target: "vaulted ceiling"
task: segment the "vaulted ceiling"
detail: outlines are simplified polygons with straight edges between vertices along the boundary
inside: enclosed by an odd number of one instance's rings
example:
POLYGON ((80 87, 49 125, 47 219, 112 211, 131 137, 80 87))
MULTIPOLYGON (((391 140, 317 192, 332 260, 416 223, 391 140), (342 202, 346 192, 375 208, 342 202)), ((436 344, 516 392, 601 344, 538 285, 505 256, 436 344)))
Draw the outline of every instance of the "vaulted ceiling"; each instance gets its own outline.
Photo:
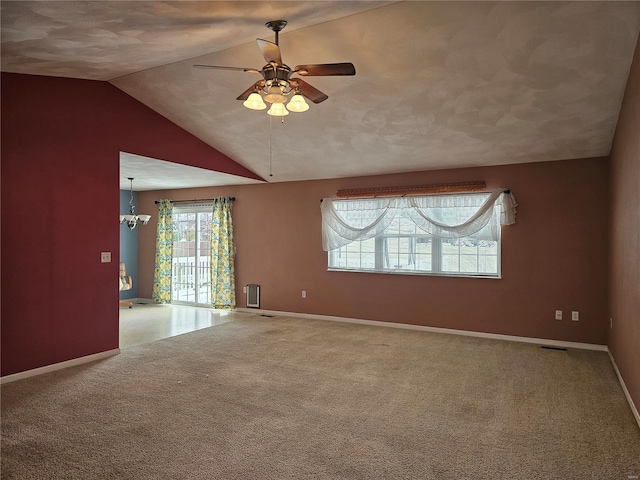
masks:
POLYGON ((76 2, 42 1, 3 1, 1 6, 2 71, 108 81, 268 181, 289 181, 603 156, 608 155, 640 27, 640 2, 507 2, 386 2, 320 1, 316 2, 100 1, 76 2), (285 18, 289 23, 278 39, 286 65, 353 62, 356 76, 306 77, 306 81, 330 96, 304 113, 292 113, 283 120, 244 108, 236 97, 261 77, 246 72, 193 69, 193 63, 260 68, 266 63, 254 39, 273 40, 273 33, 264 27, 265 21, 285 18))

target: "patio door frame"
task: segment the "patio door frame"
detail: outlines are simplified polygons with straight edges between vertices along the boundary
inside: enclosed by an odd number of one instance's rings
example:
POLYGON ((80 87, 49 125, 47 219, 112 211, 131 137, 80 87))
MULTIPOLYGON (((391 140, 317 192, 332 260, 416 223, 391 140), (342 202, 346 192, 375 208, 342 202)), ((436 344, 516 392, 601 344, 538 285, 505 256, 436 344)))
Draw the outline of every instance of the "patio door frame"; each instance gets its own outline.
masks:
POLYGON ((212 218, 212 204, 198 204, 196 205, 174 205, 173 212, 173 220, 175 227, 172 273, 172 303, 176 304, 196 306, 211 306, 211 285, 203 292, 202 284, 210 281, 210 231, 203 235, 201 229, 201 215, 207 214, 212 218), (187 230, 186 242, 182 241, 181 223, 178 216, 191 214, 195 215, 192 230, 190 225, 187 230), (189 233, 193 231, 193 257, 189 255, 191 250, 189 233), (203 241, 207 242, 206 254, 202 254, 202 245, 203 241), (185 246, 187 255, 176 255, 177 250, 185 251, 185 246), (180 260, 193 258, 192 264, 187 260, 186 265, 180 260), (193 283, 193 288, 189 287, 193 283), (189 300, 191 296, 193 300, 189 300))

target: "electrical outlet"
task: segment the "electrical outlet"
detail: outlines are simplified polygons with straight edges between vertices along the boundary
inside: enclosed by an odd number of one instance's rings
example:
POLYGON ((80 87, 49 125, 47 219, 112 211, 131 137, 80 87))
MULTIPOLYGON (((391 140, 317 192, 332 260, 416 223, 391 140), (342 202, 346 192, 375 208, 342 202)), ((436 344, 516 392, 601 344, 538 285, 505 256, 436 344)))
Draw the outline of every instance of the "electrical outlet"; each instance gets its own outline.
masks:
POLYGON ((561 310, 556 310, 555 313, 555 319, 558 320, 562 320, 562 317, 563 315, 561 310))
POLYGON ((579 312, 577 311, 572 311, 572 321, 579 321, 579 312))
POLYGON ((302 298, 306 298, 307 294, 307 293, 304 289, 302 292, 302 298))
POLYGON ((111 261, 111 252, 101 252, 101 263, 110 263, 111 261))
POLYGON ((247 292, 247 288, 245 285, 243 288, 243 293, 246 294, 247 292))

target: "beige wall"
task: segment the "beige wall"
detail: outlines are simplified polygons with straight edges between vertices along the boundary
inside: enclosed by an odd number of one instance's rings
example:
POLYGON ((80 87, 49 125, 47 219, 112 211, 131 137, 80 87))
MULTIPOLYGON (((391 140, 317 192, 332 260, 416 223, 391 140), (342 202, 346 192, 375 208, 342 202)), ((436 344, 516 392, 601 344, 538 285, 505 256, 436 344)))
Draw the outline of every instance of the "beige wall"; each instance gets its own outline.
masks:
MULTIPOLYGON (((152 201, 163 198, 181 199, 204 198, 226 195, 235 196, 234 216, 237 251, 237 278, 238 307, 246 306, 241 286, 250 283, 261 284, 261 309, 318 314, 599 344, 605 344, 608 312, 607 271, 607 231, 608 167, 606 158, 465 169, 446 170, 382 176, 183 190, 167 192, 140 192, 139 211, 157 211, 152 201), (519 203, 517 225, 503 227, 502 280, 363 273, 327 272, 327 255, 321 248, 320 198, 335 196, 337 189, 376 186, 409 185, 484 180, 488 188, 505 187, 511 189, 519 203), (580 311, 580 322, 570 321, 570 310, 580 311), (555 309, 564 310, 563 321, 553 320, 555 309), (301 299, 301 290, 307 290, 307 299, 301 299)), ((152 287, 155 217, 139 234, 139 296, 151 298, 152 287)))
POLYGON ((640 407, 640 40, 639 40, 628 81, 611 154, 612 201, 611 206, 611 276, 610 280, 612 327, 609 333, 609 347, 637 408, 640 407))

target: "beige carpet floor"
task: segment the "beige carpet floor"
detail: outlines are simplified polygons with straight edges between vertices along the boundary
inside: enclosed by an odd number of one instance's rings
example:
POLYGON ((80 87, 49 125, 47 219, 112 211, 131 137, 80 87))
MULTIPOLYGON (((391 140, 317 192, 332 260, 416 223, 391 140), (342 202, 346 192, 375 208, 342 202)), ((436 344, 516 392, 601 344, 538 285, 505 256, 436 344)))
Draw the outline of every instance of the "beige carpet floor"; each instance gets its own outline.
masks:
POLYGON ((255 316, 128 349, 116 357, 4 385, 2 389, 2 431, 1 470, 3 479, 250 479, 628 479, 640 475, 640 432, 605 352, 547 350, 534 345, 398 329, 281 317, 270 318, 255 316))

